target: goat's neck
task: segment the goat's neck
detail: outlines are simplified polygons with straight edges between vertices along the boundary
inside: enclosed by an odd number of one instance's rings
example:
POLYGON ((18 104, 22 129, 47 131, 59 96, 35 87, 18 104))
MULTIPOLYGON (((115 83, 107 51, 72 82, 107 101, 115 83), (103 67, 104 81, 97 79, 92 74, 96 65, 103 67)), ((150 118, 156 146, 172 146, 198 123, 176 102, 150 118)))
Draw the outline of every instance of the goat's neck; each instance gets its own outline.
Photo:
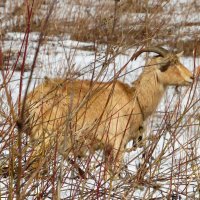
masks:
POLYGON ((143 73, 136 82, 135 82, 133 87, 135 88, 134 96, 136 99, 138 103, 142 113, 144 119, 145 119, 149 116, 154 113, 157 107, 160 102, 163 95, 165 91, 166 87, 161 84, 158 80, 156 72, 151 72, 153 73, 146 73, 148 74, 143 73))

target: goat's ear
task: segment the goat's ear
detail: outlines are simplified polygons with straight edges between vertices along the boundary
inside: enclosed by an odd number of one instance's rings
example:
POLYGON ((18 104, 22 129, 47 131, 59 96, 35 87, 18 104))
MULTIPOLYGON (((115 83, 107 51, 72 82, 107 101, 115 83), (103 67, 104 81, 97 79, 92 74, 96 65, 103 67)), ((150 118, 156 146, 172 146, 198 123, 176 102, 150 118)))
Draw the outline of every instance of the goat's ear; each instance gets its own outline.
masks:
POLYGON ((183 55, 184 51, 181 52, 176 54, 177 57, 181 57, 183 55))
POLYGON ((170 65, 170 60, 168 59, 163 58, 160 63, 159 66, 160 64, 159 68, 161 72, 165 72, 167 70, 170 65))

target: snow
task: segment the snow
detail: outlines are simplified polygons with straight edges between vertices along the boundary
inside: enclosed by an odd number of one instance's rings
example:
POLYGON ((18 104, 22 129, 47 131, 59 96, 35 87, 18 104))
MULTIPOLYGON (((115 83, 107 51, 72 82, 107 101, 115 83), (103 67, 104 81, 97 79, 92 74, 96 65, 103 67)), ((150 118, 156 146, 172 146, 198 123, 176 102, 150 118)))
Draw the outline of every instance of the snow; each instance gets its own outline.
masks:
MULTIPOLYGON (((183 164, 194 154, 199 159, 194 159, 198 166, 200 161, 199 158, 200 154, 199 143, 199 121, 193 115, 199 112, 200 102, 199 103, 200 86, 197 82, 197 89, 193 88, 190 92, 190 88, 179 88, 179 93, 173 88, 169 88, 154 116, 148 121, 147 132, 147 136, 152 135, 160 135, 157 145, 152 152, 152 158, 157 158, 161 155, 166 158, 157 163, 152 164, 155 160, 150 160, 154 170, 159 178, 166 178, 158 183, 164 187, 167 193, 170 184, 167 178, 171 170, 173 172, 172 179, 175 190, 177 186, 179 192, 184 194, 186 188, 193 194, 197 187, 196 178, 192 172, 192 161, 187 165, 183 164), (198 102, 183 117, 182 115, 188 107, 197 100, 198 102), (177 173, 184 177, 177 182, 177 173), (186 176, 185 171, 187 171, 189 178, 184 178, 186 176), (186 124, 192 124, 192 127, 187 127, 186 124), (177 119, 181 119, 181 123, 177 123, 177 119), (166 127, 169 125, 174 125, 170 128, 166 127), (195 142, 195 150, 192 148, 195 142)), ((41 46, 33 76, 33 80, 30 89, 31 91, 36 84, 43 82, 45 76, 52 77, 62 77, 66 75, 69 68, 72 68, 75 72, 79 70, 81 74, 80 79, 90 79, 92 75, 90 71, 94 65, 93 61, 96 55, 99 60, 96 64, 98 67, 96 73, 100 70, 101 66, 104 61, 104 55, 105 45, 100 45, 98 50, 99 54, 97 56, 92 50, 82 50, 82 47, 93 46, 93 43, 80 42, 70 40, 69 34, 62 37, 48 37, 45 43, 41 46)), ((164 19, 169 19, 172 25, 179 23, 194 23, 199 22, 200 16, 199 12, 194 12, 188 11, 188 17, 183 19, 181 9, 188 4, 188 0, 181 0, 177 6, 177 10, 173 16, 168 15, 164 15, 164 19)), ((7 32, 2 48, 5 51, 11 49, 15 54, 10 66, 11 68, 16 60, 18 51, 21 47, 24 36, 24 33, 7 32)), ((120 80, 130 83, 138 77, 145 63, 145 58, 141 55, 137 60, 130 63, 120 77, 120 80)), ((113 69, 119 70, 130 58, 135 49, 133 48, 118 56, 115 59, 109 66, 107 71, 104 73, 105 77, 99 80, 103 81, 108 81, 112 79, 114 74, 113 69)), ((16 104, 18 99, 19 91, 20 72, 15 72, 12 76, 12 70, 7 70, 10 78, 9 89, 12 96, 13 103, 16 104)), ((26 64, 30 65, 32 64, 40 33, 32 32, 29 37, 28 49, 26 59, 26 64)), ((129 163, 128 170, 134 175, 137 171, 138 167, 141 162, 137 157, 143 150, 139 149, 126 155, 124 159, 125 163, 129 163)), ((186 57, 182 57, 180 61, 192 71, 194 71, 196 67, 200 65, 200 58, 186 57)), ((69 183, 74 183, 76 189, 76 180, 67 180, 63 188, 62 194, 63 198, 69 195, 69 183)), ((184 34, 193 31, 199 32, 199 26, 191 26, 176 30, 184 34)), ((55 15, 57 19, 65 17, 67 13, 58 3, 57 8, 59 12, 55 15)), ((146 186, 143 186, 143 190, 137 188, 134 193, 135 198, 144 197, 146 186)), ((136 15, 130 15, 131 19, 135 22, 145 19, 145 15, 140 13, 136 15)), ((81 10, 79 6, 73 8, 71 11, 74 15, 77 9, 82 16, 87 12, 87 6, 81 10)), ((24 72, 23 87, 23 95, 25 90, 30 72, 24 72)), ((90 178, 85 184, 87 188, 97 187, 96 182, 90 178)), ((7 101, 5 97, 1 102, 6 111, 7 101)), ((192 35, 182 37, 186 40, 191 39, 192 35)), ((21 64, 23 59, 23 52, 18 63, 21 64)), ((171 1, 171 6, 175 6, 177 1, 171 1)), ((153 197, 159 197, 160 193, 159 190, 153 197)), ((0 186, 0 190, 5 189, 1 181, 0 186)), ((8 22, 4 21, 0 26, 5 26, 8 22)), ((1 85, 3 82, 3 78, 1 73, 0 77, 1 85)), ((9 155, 6 150, 3 155, 9 155)), ((181 195, 182 199, 186 199, 184 195, 181 195)), ((147 146, 152 143, 148 140, 147 146)), ((116 180, 114 186, 119 184, 116 180)), ((129 142, 128 147, 133 146, 129 142)), ((45 12, 46 7, 42 8, 45 12)), ((10 5, 7 4, 7 10, 10 5)), ((21 51, 24 52, 24 46, 21 51)), ((60 5, 64 2, 60 1, 60 5)), ((71 8, 67 7, 68 11, 71 8)), ((3 12, 0 8, 0 13, 3 12)), ((109 184, 104 187, 109 187, 109 184)))
MULTIPOLYGON (((152 134, 158 134, 160 130, 166 130, 166 132, 161 133, 161 137, 151 157, 157 158, 164 147, 167 147, 162 156, 169 158, 161 162, 158 171, 159 176, 167 174, 167 171, 171 170, 173 171, 172 167, 175 169, 174 173, 178 172, 176 169, 185 158, 189 151, 185 153, 185 147, 183 147, 187 142, 197 134, 197 130, 194 126, 190 131, 186 130, 180 125, 188 122, 186 121, 190 118, 189 111, 180 124, 176 125, 169 131, 162 128, 166 126, 166 122, 163 115, 160 119, 156 116, 162 113, 173 113, 175 107, 179 106, 177 110, 177 115, 167 120, 172 124, 177 121, 177 117, 181 117, 181 113, 183 113, 184 109, 188 107, 188 102, 192 101, 191 97, 189 94, 190 89, 181 89, 178 94, 172 87, 167 92, 161 103, 155 116, 149 120, 149 125, 147 129, 147 135, 152 134), (176 130, 176 142, 172 145, 170 144, 171 136, 174 130, 176 130), (172 155, 173 149, 177 149, 177 151, 172 155), (173 159, 175 160, 175 164, 172 165, 173 159), (178 98, 182 98, 181 102, 178 98)), ((87 71, 91 68, 90 66, 94 59, 94 52, 81 50, 77 47, 93 45, 90 43, 83 43, 75 41, 71 41, 67 36, 63 39, 56 37, 47 39, 49 40, 43 45, 42 45, 34 73, 33 80, 30 89, 31 91, 34 86, 36 80, 37 84, 41 82, 45 76, 54 77, 59 76, 63 76, 63 74, 70 65, 74 64, 76 69, 82 72, 87 71), (69 64, 70 61, 65 58, 69 55, 73 55, 73 62, 69 64)), ((140 56, 138 59, 127 66, 127 71, 136 70, 121 77, 121 80, 125 80, 128 84, 137 78, 142 69, 138 67, 145 65, 144 56, 140 56)), ((24 37, 24 34, 20 33, 7 33, 5 45, 3 48, 5 50, 13 49, 12 51, 18 51, 24 37)), ((126 163, 130 162, 128 169, 134 174, 137 170, 138 166, 141 161, 135 158, 142 152, 142 148, 130 153, 128 153, 124 159, 126 163)), ((19 91, 20 72, 14 72, 11 78, 11 82, 8 84, 11 91, 13 102, 17 102, 19 91)), ((28 55, 25 62, 31 64, 33 60, 35 49, 37 45, 38 33, 31 33, 29 38, 28 55)), ((134 49, 126 51, 126 55, 120 55, 115 58, 116 70, 119 70, 129 59, 134 49)), ((196 66, 194 66, 194 58, 190 57, 183 57, 181 60, 192 72, 196 66)), ((112 80, 114 63, 109 66, 106 76, 103 80, 104 81, 112 80)), ((30 72, 24 72, 23 89, 23 93, 25 89, 30 72)), ((134 195, 135 197, 143 196, 145 193, 145 186, 143 190, 139 189, 135 191, 134 195)), ((62 196, 65 197, 69 194, 68 190, 69 185, 66 183, 63 187, 62 196)), ((195 184, 192 181, 192 176, 188 183, 192 186, 187 186, 191 191, 195 184)), ((91 77, 91 73, 87 73, 79 78, 89 79, 91 77)), ((89 188, 94 184, 90 178, 86 183, 89 188)), ((196 65, 200 65, 200 58, 195 58, 196 65)), ((184 190, 185 185, 180 183, 179 190, 184 190)), ((161 181, 160 185, 170 184, 165 181, 161 181)), ((161 192, 155 192, 154 197, 159 196, 161 192)), ((198 152, 195 156, 200 156, 198 152)), ((101 53, 98 58, 102 57, 101 53)), ((102 61, 97 64, 101 65, 102 61)), ((2 76, 0 79, 2 82, 2 76)))

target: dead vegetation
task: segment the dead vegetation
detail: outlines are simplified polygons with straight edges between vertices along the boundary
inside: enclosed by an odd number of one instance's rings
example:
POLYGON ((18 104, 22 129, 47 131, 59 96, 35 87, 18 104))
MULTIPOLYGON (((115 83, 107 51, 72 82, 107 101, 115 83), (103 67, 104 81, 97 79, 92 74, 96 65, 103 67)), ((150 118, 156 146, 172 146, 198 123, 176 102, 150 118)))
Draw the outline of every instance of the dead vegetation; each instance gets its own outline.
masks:
MULTIPOLYGON (((199 159, 200 123, 199 114, 200 110, 198 65, 199 45, 198 20, 193 20, 194 14, 198 13, 199 5, 198 1, 192 0, 181 4, 178 0, 174 6, 171 1, 159 0, 155 1, 123 0, 108 1, 92 0, 73 0, 45 1, 35 0, 21 1, 8 0, 0 2, 0 6, 8 9, 1 10, 0 39, 1 48, 0 59, 1 70, 0 97, 0 138, 1 142, 0 149, 0 199, 7 199, 80 199, 167 199, 171 200, 180 199, 199 199, 199 159), (145 140, 144 148, 135 148, 133 143, 128 144, 124 160, 125 164, 120 178, 116 181, 111 179, 106 182, 104 178, 104 162, 102 152, 89 153, 81 160, 76 154, 66 158, 65 152, 59 150, 63 147, 55 137, 55 148, 49 149, 42 145, 45 155, 37 164, 37 170, 29 171, 34 149, 38 144, 31 146, 29 137, 24 133, 23 120, 29 119, 24 116, 24 107, 28 91, 33 90, 44 79, 50 79, 43 73, 52 70, 50 75, 54 76, 58 75, 72 83, 76 79, 86 79, 90 77, 91 86, 94 78, 98 81, 113 80, 128 78, 130 71, 137 72, 134 61, 130 69, 126 63, 121 64, 121 59, 117 56, 126 55, 130 59, 133 53, 139 48, 152 45, 168 46, 173 51, 184 50, 186 56, 191 56, 192 62, 183 63, 197 74, 193 84, 189 89, 183 90, 177 88, 169 90, 154 116, 148 120, 147 133, 149 140, 145 140), (60 59, 67 61, 56 70, 52 67, 60 61, 56 57, 61 47, 64 53, 60 59), (45 57, 44 67, 39 68, 38 56, 45 57), (65 43, 68 36, 72 40, 77 40, 69 49, 69 44, 65 43), (11 39, 8 33, 13 31, 23 33, 20 38, 16 33, 11 39), (75 56, 81 52, 83 55, 78 66, 75 56), (32 39, 29 38, 32 32, 39 32, 38 36, 32 39), (89 64, 84 62, 89 56, 93 59, 89 64), (123 73, 118 73, 120 68, 124 68, 123 73), (27 63, 29 71, 25 72, 27 63), (52 3, 56 3, 52 10, 52 3), (79 41, 90 42, 85 44, 79 41), (108 73, 111 67, 112 72, 108 73)), ((73 124, 68 123, 64 128, 60 126, 57 134, 62 134, 63 130, 68 131, 66 127, 72 128, 73 124)), ((132 72, 131 80, 135 79, 132 72)), ((46 141, 45 134, 42 142, 46 141)), ((74 152, 80 153, 76 148, 74 152)), ((144 58, 148 61, 148 55, 144 58)), ((44 103, 43 97, 40 103, 44 103)), ((52 121, 52 126, 56 123, 52 121)))
MULTIPOLYGON (((195 43, 200 39, 196 33, 195 28, 199 26, 199 22, 191 22, 188 12, 189 6, 194 6, 197 13, 199 8, 197 3, 189 5, 189 2, 183 11, 181 22, 174 23, 173 21, 176 16, 175 8, 169 2, 164 0, 150 1, 125 0, 117 1, 101 1, 85 0, 84 2, 63 0, 63 4, 58 2, 52 15, 47 28, 47 35, 52 36, 69 34, 72 40, 88 42, 108 43, 114 45, 122 45, 127 46, 141 44, 147 44, 162 45, 167 42, 170 47, 180 49, 180 46, 187 53, 184 55, 191 55, 190 50, 194 49, 195 43), (193 27, 192 34, 184 31, 189 27, 193 27), (189 38, 184 40, 184 36, 189 38), (67 7, 63 8, 62 4, 67 7)), ((8 26, 6 31, 25 32, 28 23, 30 23, 30 30, 33 32, 40 32, 45 14, 45 10, 48 10, 49 2, 42 0, 35 1, 29 1, 18 4, 10 13, 8 12, 2 20, 15 21, 8 26), (30 22, 27 21, 28 17, 30 13, 30 22)), ((200 54, 198 50, 196 54, 200 54)))

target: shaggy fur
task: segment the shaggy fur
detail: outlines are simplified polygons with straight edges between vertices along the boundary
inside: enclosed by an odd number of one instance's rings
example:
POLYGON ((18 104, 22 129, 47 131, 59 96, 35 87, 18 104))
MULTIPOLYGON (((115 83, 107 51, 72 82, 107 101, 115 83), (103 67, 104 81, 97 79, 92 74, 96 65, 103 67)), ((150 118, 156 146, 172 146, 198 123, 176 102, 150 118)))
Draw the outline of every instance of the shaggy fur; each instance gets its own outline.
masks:
POLYGON ((141 134, 139 130, 142 127, 145 120, 154 113, 167 87, 171 85, 178 86, 190 85, 193 77, 191 72, 180 63, 177 55, 170 55, 171 62, 169 67, 163 71, 160 70, 160 63, 163 62, 164 57, 157 57, 153 58, 136 81, 130 86, 119 81, 107 82, 108 83, 98 82, 93 82, 82 80, 67 81, 62 79, 48 79, 43 83, 36 87, 28 96, 26 103, 26 115, 28 119, 27 126, 29 130, 26 134, 29 134, 32 141, 37 143, 36 149, 33 157, 40 157, 43 146, 47 149, 53 146, 53 142, 57 139, 63 143, 63 137, 66 133, 66 144, 65 155, 72 153, 76 156, 84 156, 87 151, 93 152, 99 149, 103 149, 105 153, 105 160, 109 167, 110 171, 118 173, 121 166, 126 145, 131 140, 136 140, 141 134))

